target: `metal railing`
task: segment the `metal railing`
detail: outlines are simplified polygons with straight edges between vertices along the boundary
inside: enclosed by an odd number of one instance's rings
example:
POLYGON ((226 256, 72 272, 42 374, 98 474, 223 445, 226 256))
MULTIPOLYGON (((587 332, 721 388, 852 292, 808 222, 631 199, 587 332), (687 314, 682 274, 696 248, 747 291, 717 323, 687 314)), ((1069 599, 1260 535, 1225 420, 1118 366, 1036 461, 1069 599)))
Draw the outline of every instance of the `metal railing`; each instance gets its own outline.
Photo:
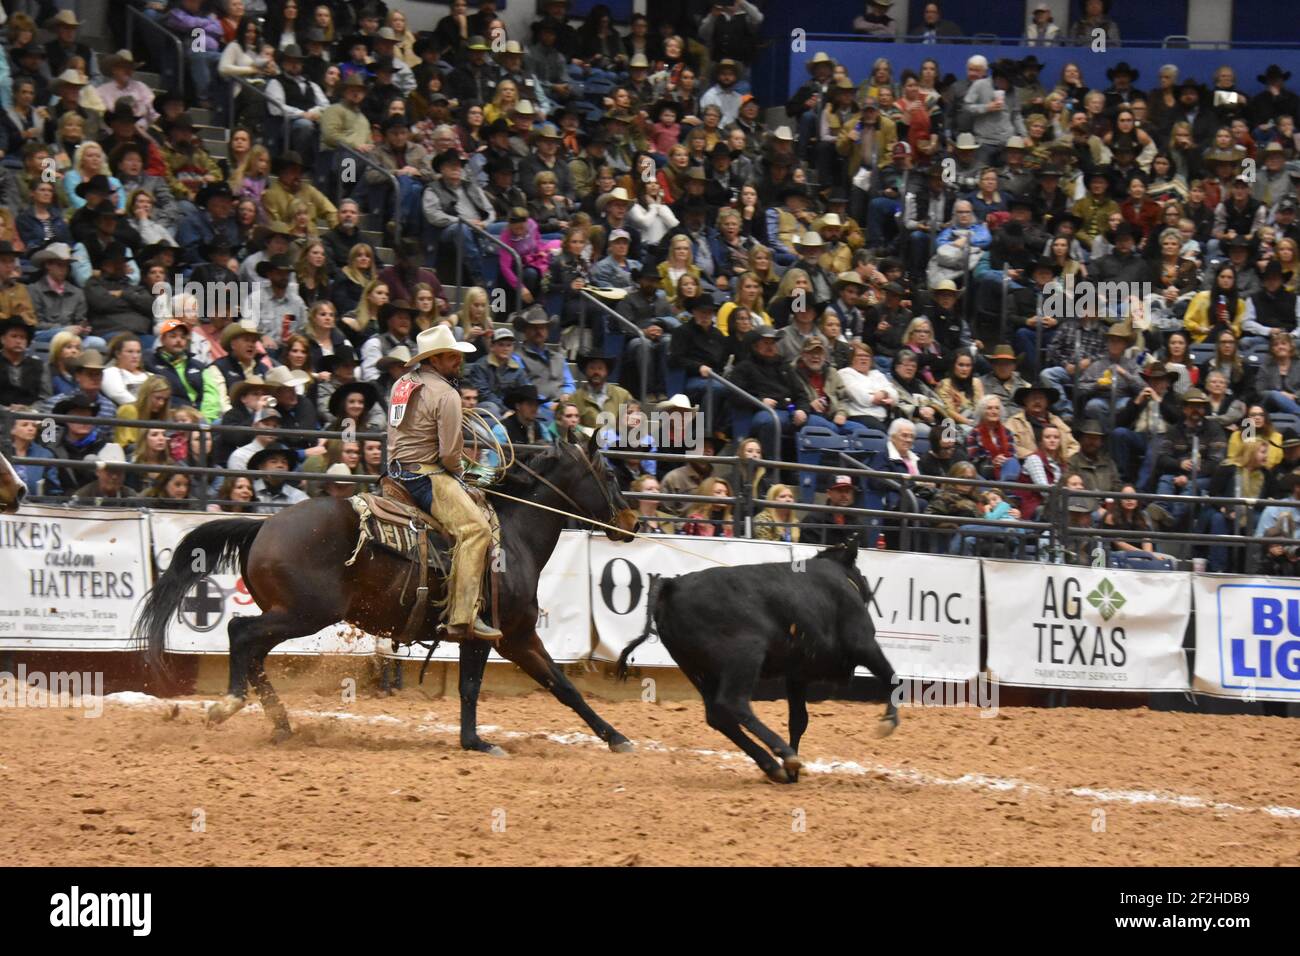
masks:
MULTIPOLYGON (((703 460, 715 466, 764 467, 775 481, 782 469, 826 475, 846 474, 876 490, 897 491, 897 506, 851 508, 796 502, 781 506, 804 513, 850 515, 864 520, 862 531, 871 538, 896 533, 899 550, 932 550, 956 534, 1006 543, 1033 542, 1039 556, 1063 560, 1072 543, 1085 539, 1105 542, 1136 539, 1167 544, 1175 553, 1192 546, 1230 547, 1248 572, 1251 558, 1271 545, 1299 546, 1300 538, 1268 537, 1237 533, 1238 523, 1228 518, 1235 533, 1215 534, 1203 531, 1070 525, 1068 508, 1072 500, 1126 499, 1183 506, 1190 521, 1198 508, 1233 508, 1242 514, 1271 505, 1292 508, 1300 520, 1300 499, 1277 500, 1079 490, 1018 482, 880 471, 842 453, 834 464, 798 464, 775 459, 741 459, 735 456, 698 456, 609 447, 604 453, 612 459, 651 460, 673 467, 703 460), (1002 520, 930 512, 921 508, 918 489, 925 487, 968 487, 1040 494, 1044 505, 1034 520, 1002 520)), ((326 431, 65 415, 45 415, 34 412, 8 412, 15 419, 163 430, 280 438, 343 439, 350 441, 385 440, 385 432, 326 431)), ((210 479, 244 476, 252 480, 274 476, 293 483, 338 481, 372 486, 385 471, 382 458, 377 475, 330 476, 322 472, 267 472, 213 466, 207 441, 200 443, 195 464, 112 463, 114 468, 145 473, 184 473, 203 480, 194 483, 191 492, 200 509, 215 500, 210 479)), ((748 536, 752 515, 773 503, 751 499, 748 484, 724 501, 733 505, 736 533, 748 536)), ((97 461, 12 455, 13 464, 41 468, 92 470, 101 466, 97 461)), ((692 495, 626 493, 629 499, 653 498, 691 503, 715 500, 692 495)), ((32 503, 62 503, 76 489, 66 489, 65 497, 30 495, 32 503)), ((523 454, 542 446, 519 445, 515 449, 523 454)))
MULTIPOLYGON (((516 250, 486 230, 458 216, 457 223, 467 228, 473 233, 483 237, 499 248, 508 252, 515 261, 518 285, 515 291, 515 312, 522 311, 522 294, 524 287, 524 271, 522 258, 516 250)), ((459 233, 456 238, 456 268, 457 308, 459 309, 463 295, 464 239, 459 233)))
MULTIPOLYGON (((1160 38, 1142 39, 1123 38, 1122 45, 1124 49, 1165 49, 1176 43, 1180 49, 1208 50, 1300 49, 1300 41, 1249 41, 1189 39, 1186 34, 1172 34, 1160 38)), ((868 36, 856 33, 811 33, 806 36, 807 41, 854 42, 881 45, 918 45, 922 39, 921 35, 902 34, 885 37, 868 36)), ((1024 35, 1008 36, 982 33, 975 36, 945 38, 939 46, 1028 46, 1024 35)), ((1073 41, 1064 32, 1047 48, 1076 48, 1090 45, 1091 38, 1073 41)), ((1110 44, 1118 49, 1121 44, 1110 44)))
POLYGON ((580 293, 580 297, 593 304, 604 313, 611 317, 622 327, 628 330, 640 340, 641 346, 638 351, 638 358, 640 393, 639 397, 644 407, 647 403, 649 379, 649 368, 651 353, 650 342, 644 331, 631 321, 584 288, 580 293))
MULTIPOLYGON (((183 40, 167 28, 162 23, 151 18, 142 11, 130 6, 126 6, 127 19, 126 24, 126 48, 133 49, 134 27, 137 22, 144 24, 161 36, 169 44, 175 47, 175 77, 177 94, 183 98, 185 87, 185 75, 187 67, 183 40)), ((161 76, 163 65, 159 64, 161 76)))
MULTIPOLYGON (((349 441, 379 440, 384 445, 384 455, 380 467, 381 475, 386 464, 386 432, 361 432, 282 428, 260 428, 251 426, 83 416, 10 411, 9 418, 66 425, 70 423, 87 424, 108 429, 123 427, 144 431, 155 429, 170 431, 198 432, 211 436, 269 436, 277 440, 306 438, 324 441, 336 438, 349 441)), ((205 439, 199 442, 197 464, 156 464, 125 462, 112 465, 128 470, 162 473, 182 473, 201 478, 233 477, 264 478, 269 473, 231 469, 212 465, 212 442, 205 439)), ((14 464, 50 468, 93 469, 99 467, 100 462, 70 459, 33 458, 25 456, 15 456, 10 459, 14 464)), ((291 471, 291 480, 319 481, 323 479, 313 472, 291 471)), ((207 481, 200 481, 193 489, 202 505, 209 499, 207 481)), ((377 481, 377 477, 355 474, 350 479, 364 482, 377 481)), ((65 489, 69 497, 76 489, 65 489)))
POLYGON ((290 132, 292 119, 267 93, 263 88, 240 76, 228 76, 224 79, 231 81, 229 115, 232 127, 236 116, 236 101, 241 88, 245 89, 263 100, 266 105, 268 120, 273 121, 277 118, 273 109, 281 109, 279 117, 282 129, 280 144, 281 151, 288 150, 290 146, 290 132))
MULTIPOLYGON (((773 457, 777 459, 781 458, 782 430, 780 418, 774 409, 755 396, 731 382, 718 371, 714 370, 709 377, 710 381, 717 380, 732 394, 756 409, 761 413, 766 412, 771 416, 773 423, 773 457)), ((710 428, 713 424, 713 390, 710 386, 705 392, 705 420, 710 428)), ((790 467, 787 463, 775 467, 790 467)))
MULTIPOLYGON (((402 219, 400 183, 395 173, 385 167, 370 156, 341 141, 336 148, 350 158, 355 159, 386 177, 392 190, 394 209, 393 221, 394 227, 392 239, 394 250, 402 239, 402 219)), ((335 179, 336 187, 336 200, 343 199, 341 176, 335 179)))

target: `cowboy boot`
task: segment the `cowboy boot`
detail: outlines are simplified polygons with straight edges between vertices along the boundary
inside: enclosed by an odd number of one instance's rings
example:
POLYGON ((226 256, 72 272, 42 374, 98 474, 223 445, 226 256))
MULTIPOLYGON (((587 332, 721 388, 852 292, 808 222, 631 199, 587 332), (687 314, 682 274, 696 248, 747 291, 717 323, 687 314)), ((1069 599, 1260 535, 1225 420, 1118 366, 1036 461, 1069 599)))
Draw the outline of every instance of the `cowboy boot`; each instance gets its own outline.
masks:
POLYGON ((448 638, 460 641, 471 638, 493 642, 499 641, 504 635, 501 631, 476 617, 471 624, 455 624, 447 625, 446 630, 448 638))

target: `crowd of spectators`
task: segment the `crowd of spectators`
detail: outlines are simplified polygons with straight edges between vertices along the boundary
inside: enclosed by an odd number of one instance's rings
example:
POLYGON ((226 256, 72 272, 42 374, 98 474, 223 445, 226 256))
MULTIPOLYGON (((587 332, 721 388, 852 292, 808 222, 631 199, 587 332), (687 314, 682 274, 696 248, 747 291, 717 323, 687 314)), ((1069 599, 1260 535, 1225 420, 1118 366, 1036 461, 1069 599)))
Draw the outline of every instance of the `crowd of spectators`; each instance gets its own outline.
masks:
MULTIPOLYGON (((1017 61, 969 57, 964 77, 943 76, 922 46, 964 38, 932 3, 909 44, 889 46, 862 77, 815 50, 787 103, 758 103, 749 82, 765 19, 755 3, 667 4, 621 28, 603 5, 573 23, 565 0, 549 0, 524 35, 511 35, 490 0, 420 24, 374 0, 312 4, 288 0, 179 0, 136 7, 166 29, 206 39, 178 65, 146 30, 135 48, 98 53, 79 40, 76 14, 9 16, 0 86, 0 404, 21 411, 308 430, 383 431, 389 387, 404 372, 417 332, 441 323, 477 347, 462 379, 464 401, 499 416, 498 437, 538 443, 601 427, 599 415, 711 408, 706 448, 793 460, 799 435, 844 435, 873 469, 903 476, 917 507, 946 518, 927 546, 972 554, 990 537, 964 519, 1031 520, 1044 502, 1030 484, 1172 494, 1187 501, 1142 507, 1119 498, 1077 505, 1076 526, 1131 529, 1108 548, 1154 551, 1153 530, 1290 534, 1290 513, 1204 506, 1196 497, 1288 498, 1300 450, 1300 364, 1296 364, 1299 269, 1297 99, 1281 66, 1269 65, 1248 97, 1229 66, 1201 79, 1165 65, 1149 90, 1126 62, 1096 69, 1082 56, 1050 78, 1032 52, 1017 61), (256 290, 237 305, 181 292, 183 281, 256 290), (140 70, 185 72, 188 96, 153 89, 135 77, 140 70), (1025 484, 1003 492, 924 481, 943 476, 1025 484), (587 292, 645 332, 630 343, 587 292), (758 415, 718 380, 724 377, 776 412, 758 415), (355 152, 370 160, 345 177, 339 160, 355 152), (227 142, 224 157, 208 152, 214 125, 227 142)), ((213 464, 262 474, 214 481, 206 491, 228 510, 271 509, 313 494, 351 494, 350 476, 380 473, 383 443, 256 435, 250 442, 207 432, 68 424, 52 433, 15 420, 9 439, 20 456, 99 460, 98 469, 23 466, 34 488, 98 502, 135 496, 193 499, 190 477, 110 467, 115 462, 213 464), (340 480, 295 483, 304 470, 340 480)), ((813 495, 788 469, 719 475, 700 461, 664 473, 648 458, 627 473, 633 490, 720 498, 716 506, 640 500, 648 523, 691 535, 731 534, 738 493, 757 503, 757 536, 832 542, 864 525, 852 512, 799 512, 788 507, 813 495)), ((1069 43, 1097 28, 1120 40, 1106 3, 1089 0, 1083 20, 1062 31, 1035 9, 1027 45, 1069 43)), ((832 507, 900 505, 900 482, 841 480, 824 489, 832 507)), ((870 2, 855 31, 893 36, 889 3, 870 2)), ((1226 547, 1200 549, 1217 571, 1230 563, 1226 547)), ((686 447, 670 434, 654 450, 686 447)))

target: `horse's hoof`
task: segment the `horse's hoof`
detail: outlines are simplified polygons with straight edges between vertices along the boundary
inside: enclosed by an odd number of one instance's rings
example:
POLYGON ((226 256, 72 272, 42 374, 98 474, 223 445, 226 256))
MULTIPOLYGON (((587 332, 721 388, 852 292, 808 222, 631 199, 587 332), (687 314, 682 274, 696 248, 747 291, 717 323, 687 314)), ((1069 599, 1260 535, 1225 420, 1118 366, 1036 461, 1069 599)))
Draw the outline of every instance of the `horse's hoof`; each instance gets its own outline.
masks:
POLYGON ((211 703, 206 712, 206 720, 209 725, 217 725, 228 719, 244 707, 246 702, 243 698, 228 695, 219 701, 211 703))
POLYGON ((615 753, 633 753, 636 749, 635 744, 629 740, 624 740, 617 742, 611 742, 609 745, 610 750, 615 753))
POLYGON ((801 757, 797 753, 784 758, 783 763, 783 768, 789 776, 791 782, 797 782, 799 777, 800 772, 804 767, 804 763, 801 757))
POLYGON ((766 773, 767 779, 774 783, 783 784, 787 784, 792 782, 784 767, 777 766, 766 773))
POLYGON ((899 727, 899 718, 896 712, 894 715, 886 715, 879 718, 877 724, 874 729, 874 736, 878 738, 884 738, 889 736, 899 727))
POLYGON ((279 744, 289 741, 293 735, 291 728, 287 727, 276 728, 271 735, 271 742, 274 744, 279 744))
POLYGON ((498 745, 489 745, 484 752, 489 756, 502 758, 509 757, 509 753, 504 749, 498 745))

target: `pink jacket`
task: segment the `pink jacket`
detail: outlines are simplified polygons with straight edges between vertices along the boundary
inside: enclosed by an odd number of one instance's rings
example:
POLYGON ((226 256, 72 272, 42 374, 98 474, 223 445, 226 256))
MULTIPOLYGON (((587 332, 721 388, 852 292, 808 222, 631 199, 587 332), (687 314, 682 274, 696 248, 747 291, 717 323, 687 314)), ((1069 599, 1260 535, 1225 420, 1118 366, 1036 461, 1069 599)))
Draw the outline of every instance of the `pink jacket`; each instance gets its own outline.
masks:
MULTIPOLYGON (((508 227, 499 237, 502 242, 520 255, 524 268, 532 267, 545 274, 549 266, 549 243, 541 242, 539 229, 535 221, 530 218, 527 222, 526 232, 522 238, 514 238, 508 227)), ((518 288, 520 283, 519 278, 515 272, 515 258, 502 248, 499 252, 499 262, 501 278, 512 289, 518 288)))

